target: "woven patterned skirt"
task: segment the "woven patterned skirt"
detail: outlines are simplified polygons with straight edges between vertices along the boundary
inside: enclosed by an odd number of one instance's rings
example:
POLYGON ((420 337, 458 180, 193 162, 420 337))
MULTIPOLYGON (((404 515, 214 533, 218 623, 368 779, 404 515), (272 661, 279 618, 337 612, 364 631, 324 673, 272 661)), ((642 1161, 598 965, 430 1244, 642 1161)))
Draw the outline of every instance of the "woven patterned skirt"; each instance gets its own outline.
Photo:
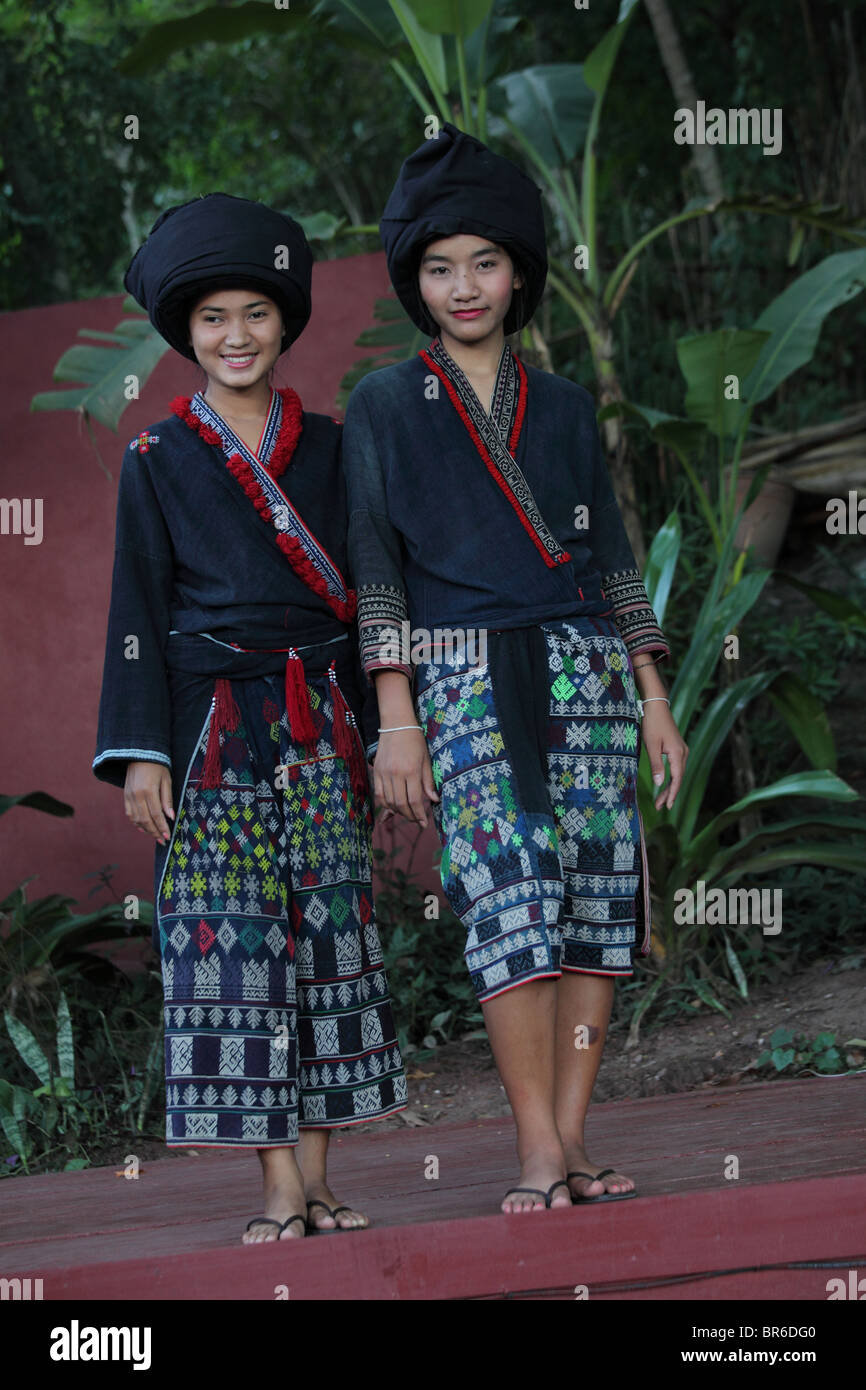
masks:
POLYGON ((296 1144, 300 1128, 328 1128, 374 1119, 406 1107, 407 1094, 374 915, 371 881, 372 814, 368 798, 355 799, 344 761, 333 754, 333 709, 326 678, 306 684, 318 737, 315 759, 291 741, 285 710, 285 680, 278 675, 230 682, 241 719, 235 731, 221 734, 219 786, 209 791, 200 786, 212 715, 207 720, 189 765, 157 895, 157 919, 164 986, 168 1145, 271 1147, 296 1144))
POLYGON ((416 667, 414 692, 416 713, 426 737, 439 799, 431 808, 442 847, 440 878, 449 904, 467 929, 465 958, 479 1000, 486 1000, 522 983, 571 971, 618 976, 632 975, 634 953, 649 951, 648 879, 637 799, 640 729, 631 661, 612 619, 575 617, 523 628, 487 631, 487 662, 472 666, 461 653, 416 667))

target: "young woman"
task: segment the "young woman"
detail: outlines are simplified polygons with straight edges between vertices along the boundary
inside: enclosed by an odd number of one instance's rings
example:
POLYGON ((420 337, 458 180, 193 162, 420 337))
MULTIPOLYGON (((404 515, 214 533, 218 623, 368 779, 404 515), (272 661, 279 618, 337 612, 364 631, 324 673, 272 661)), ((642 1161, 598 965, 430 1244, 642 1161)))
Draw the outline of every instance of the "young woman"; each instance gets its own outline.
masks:
POLYGON ((443 849, 440 874, 447 899, 467 929, 465 956, 516 1123, 521 1176, 500 1204, 507 1213, 634 1196, 633 1179, 591 1160, 584 1145, 584 1122, 605 1040, 615 979, 632 975, 634 955, 649 951, 649 890, 637 798, 641 728, 635 680, 646 702, 643 735, 658 786, 667 755, 672 779, 655 804, 673 805, 688 751, 675 726, 655 662, 670 654, 645 592, 604 464, 591 396, 580 385, 521 364, 504 340, 529 320, 543 292, 547 263, 540 191, 515 165, 449 124, 406 159, 380 225, 394 289, 415 324, 435 340, 413 359, 369 374, 354 390, 346 416, 343 453, 349 497, 349 556, 357 587, 362 660, 367 680, 375 685, 381 719, 373 772, 377 802, 426 826, 429 803, 443 849))
POLYGON ((154 942, 161 955, 164 986, 168 1146, 256 1148, 264 1173, 264 1213, 246 1227, 246 1244, 367 1226, 364 1214, 338 1203, 326 1180, 329 1130, 405 1109, 406 1087, 373 912, 370 843, 372 820, 363 750, 356 722, 376 728, 375 699, 363 694, 346 557, 347 517, 338 421, 304 410, 295 391, 270 386, 271 369, 309 320, 312 255, 298 223, 260 204, 217 192, 163 212, 130 265, 124 283, 171 346, 202 367, 207 384, 129 444, 120 476, 115 559, 94 773, 122 788, 128 819, 156 840, 154 942))

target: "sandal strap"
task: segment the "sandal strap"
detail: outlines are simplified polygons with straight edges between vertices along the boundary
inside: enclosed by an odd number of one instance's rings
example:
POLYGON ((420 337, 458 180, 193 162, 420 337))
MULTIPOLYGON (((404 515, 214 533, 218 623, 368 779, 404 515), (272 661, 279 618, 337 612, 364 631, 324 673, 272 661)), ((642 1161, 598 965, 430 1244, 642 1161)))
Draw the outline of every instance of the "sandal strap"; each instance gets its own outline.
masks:
POLYGON ((334 1211, 323 1201, 319 1199, 313 1199, 307 1202, 307 1210, 308 1216, 311 1209, 316 1206, 322 1207, 330 1216, 334 1217, 334 1211))
POLYGON ((564 1180, 559 1180, 552 1184, 550 1188, 547 1190, 546 1197, 549 1201, 553 1192, 560 1186, 565 1186, 568 1190, 568 1185, 567 1180, 563 1179, 564 1180))
POLYGON ((281 1231, 285 1228, 280 1222, 273 1218, 269 1218, 265 1216, 258 1218, 254 1218, 247 1223, 246 1230, 249 1231, 253 1225, 260 1224, 271 1224, 277 1226, 281 1231))
POLYGON ((280 1227, 281 1231, 286 1229, 293 1221, 300 1221, 303 1223, 306 1231, 306 1218, 301 1214, 296 1214, 289 1217, 280 1227))

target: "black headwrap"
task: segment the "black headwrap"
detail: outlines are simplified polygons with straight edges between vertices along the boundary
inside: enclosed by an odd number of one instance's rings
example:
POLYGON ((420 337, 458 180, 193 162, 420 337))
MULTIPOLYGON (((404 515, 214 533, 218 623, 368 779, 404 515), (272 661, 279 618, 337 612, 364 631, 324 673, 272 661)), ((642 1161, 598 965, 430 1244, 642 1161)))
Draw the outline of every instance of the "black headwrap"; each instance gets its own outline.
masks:
POLYGON ((542 295, 547 272, 546 241, 540 190, 510 159, 497 155, 478 140, 458 130, 453 124, 444 122, 437 137, 426 140, 404 161, 379 225, 394 290, 413 322, 432 337, 438 330, 418 291, 418 269, 422 248, 436 238, 466 233, 490 239, 515 255, 524 278, 525 290, 516 292, 502 328, 509 335, 528 323, 542 295))
POLYGON ((281 353, 301 334, 311 314, 312 253, 299 223, 261 203, 218 192, 166 209, 155 222, 146 240, 136 253, 124 277, 124 286, 145 310, 156 330, 179 352, 195 362, 195 354, 189 343, 189 314, 192 303, 211 288, 257 288, 274 300, 282 313, 284 328, 281 353), (287 268, 276 267, 287 260, 287 268))

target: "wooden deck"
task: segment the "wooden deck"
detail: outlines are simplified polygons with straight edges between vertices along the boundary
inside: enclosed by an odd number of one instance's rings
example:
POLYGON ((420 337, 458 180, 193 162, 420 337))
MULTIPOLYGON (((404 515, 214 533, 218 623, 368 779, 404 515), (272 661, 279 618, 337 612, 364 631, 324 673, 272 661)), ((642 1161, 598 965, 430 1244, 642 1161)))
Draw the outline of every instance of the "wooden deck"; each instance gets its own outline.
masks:
POLYGON ((238 1243, 245 1222, 260 1210, 259 1169, 252 1155, 221 1151, 148 1162, 135 1182, 113 1168, 8 1180, 0 1184, 0 1276, 42 1278, 44 1299, 273 1300, 280 1284, 290 1299, 573 1299, 581 1286, 592 1300, 827 1300, 827 1279, 866 1273, 866 1075, 723 1087, 592 1107, 587 1136, 592 1155, 633 1175, 641 1195, 629 1201, 510 1216, 498 1213, 498 1202, 516 1175, 512 1123, 499 1120, 377 1133, 375 1124, 341 1132, 332 1142, 331 1178, 336 1192, 366 1210, 374 1224, 365 1231, 250 1247, 238 1243), (430 1155, 439 1158, 439 1181, 424 1178, 430 1155), (738 1179, 724 1177, 732 1154, 740 1162, 738 1179))

